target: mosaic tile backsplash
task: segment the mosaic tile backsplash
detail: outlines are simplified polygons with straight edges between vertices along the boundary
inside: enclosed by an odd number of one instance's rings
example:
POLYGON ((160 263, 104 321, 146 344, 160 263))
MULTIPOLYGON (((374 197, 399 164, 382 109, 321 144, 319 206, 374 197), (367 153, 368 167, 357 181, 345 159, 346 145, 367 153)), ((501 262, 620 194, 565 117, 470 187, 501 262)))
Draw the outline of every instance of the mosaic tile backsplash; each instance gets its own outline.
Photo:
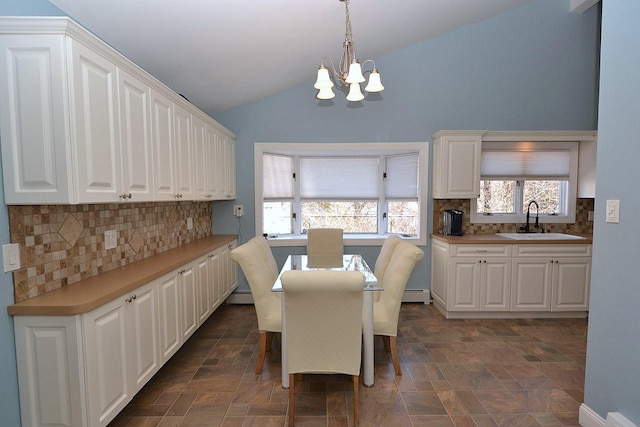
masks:
MULTIPOLYGON (((521 224, 471 224, 469 214, 471 201, 468 199, 434 199, 434 218, 433 231, 436 235, 443 228, 441 211, 448 209, 457 209, 464 212, 463 221, 463 234, 493 234, 499 232, 517 232, 521 224)), ((576 208, 576 220, 574 224, 543 224, 545 231, 550 232, 573 234, 593 234, 593 221, 588 221, 588 212, 594 210, 594 199, 577 199, 576 208)))
POLYGON ((11 242, 20 244, 21 269, 14 272, 14 295, 16 303, 32 298, 79 281, 143 259, 210 235, 212 231, 212 207, 210 202, 174 202, 156 203, 69 205, 8 206, 9 212, 11 242), (116 248, 105 250, 104 231, 116 230, 116 248), (187 224, 188 218, 192 218, 193 228, 189 230, 187 224))

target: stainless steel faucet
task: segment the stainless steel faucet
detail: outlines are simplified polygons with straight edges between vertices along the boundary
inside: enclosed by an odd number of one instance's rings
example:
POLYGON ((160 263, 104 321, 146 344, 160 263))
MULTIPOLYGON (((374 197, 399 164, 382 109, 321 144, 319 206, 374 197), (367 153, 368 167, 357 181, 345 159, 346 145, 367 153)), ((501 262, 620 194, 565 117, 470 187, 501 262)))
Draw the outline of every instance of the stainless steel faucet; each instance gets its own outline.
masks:
POLYGON ((539 227, 539 207, 538 203, 534 200, 530 201, 527 208, 526 219, 526 224, 519 228, 522 230, 526 233, 531 233, 529 222, 530 220, 530 208, 533 203, 536 207, 536 217, 535 221, 534 228, 538 229, 539 227))

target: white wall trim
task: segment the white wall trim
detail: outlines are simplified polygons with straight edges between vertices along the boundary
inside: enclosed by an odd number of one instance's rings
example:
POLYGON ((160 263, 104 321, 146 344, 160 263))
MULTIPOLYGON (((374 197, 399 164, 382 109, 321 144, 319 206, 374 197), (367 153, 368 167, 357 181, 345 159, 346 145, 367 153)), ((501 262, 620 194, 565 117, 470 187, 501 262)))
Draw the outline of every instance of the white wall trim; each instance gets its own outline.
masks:
POLYGON ((595 412, 586 405, 582 403, 579 409, 579 424, 584 427, 604 427, 606 421, 595 412))

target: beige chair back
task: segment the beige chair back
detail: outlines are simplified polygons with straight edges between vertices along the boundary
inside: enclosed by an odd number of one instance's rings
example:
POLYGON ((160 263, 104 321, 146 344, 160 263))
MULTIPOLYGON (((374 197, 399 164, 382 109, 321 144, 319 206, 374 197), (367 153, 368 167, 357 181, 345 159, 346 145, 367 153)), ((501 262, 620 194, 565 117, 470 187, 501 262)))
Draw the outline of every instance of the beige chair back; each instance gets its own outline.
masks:
POLYGON ((352 271, 316 270, 318 271, 289 271, 282 274, 281 279, 284 295, 286 319, 289 373, 339 373, 353 375, 359 375, 361 359, 363 290, 365 277, 361 272, 352 271))
MULTIPOLYGON (((390 235, 385 240, 382 246, 374 267, 374 273, 380 286, 384 288, 383 280, 384 276, 394 250, 402 239, 396 235, 390 235)), ((374 292, 374 298, 376 301, 380 299, 381 292, 374 292)))
POLYGON ((271 290, 278 275, 277 264, 265 239, 261 236, 257 236, 231 251, 231 259, 239 264, 250 288, 256 311, 258 322, 258 329, 262 331, 281 332, 281 294, 271 290))
POLYGON ((408 242, 404 241, 398 242, 383 276, 382 283, 384 287, 384 291, 380 292, 380 296, 379 300, 374 302, 374 334, 378 335, 397 336, 397 328, 399 312, 404 291, 407 283, 416 264, 424 258, 424 252, 416 246, 408 242))
POLYGON ((310 257, 315 257, 342 256, 344 251, 343 244, 343 230, 334 228, 314 228, 307 230, 307 255, 310 257))

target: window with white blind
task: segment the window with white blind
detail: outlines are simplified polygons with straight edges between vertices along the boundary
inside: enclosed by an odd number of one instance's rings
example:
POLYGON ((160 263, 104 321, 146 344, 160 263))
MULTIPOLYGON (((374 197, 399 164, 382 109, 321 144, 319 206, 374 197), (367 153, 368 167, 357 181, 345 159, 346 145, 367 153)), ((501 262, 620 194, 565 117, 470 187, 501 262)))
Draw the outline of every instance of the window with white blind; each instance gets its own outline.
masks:
POLYGON ((519 142, 515 143, 497 142, 482 142, 480 196, 471 202, 471 221, 475 223, 525 223, 527 210, 533 216, 539 216, 541 223, 575 223, 575 210, 577 182, 578 142, 519 142))
POLYGON ((297 237, 304 238, 308 228, 330 227, 341 228, 345 231, 345 239, 360 239, 359 244, 375 243, 387 234, 400 234, 426 245, 427 143, 368 143, 309 144, 256 143, 255 148, 256 232, 276 236, 281 240, 291 240, 297 237))

